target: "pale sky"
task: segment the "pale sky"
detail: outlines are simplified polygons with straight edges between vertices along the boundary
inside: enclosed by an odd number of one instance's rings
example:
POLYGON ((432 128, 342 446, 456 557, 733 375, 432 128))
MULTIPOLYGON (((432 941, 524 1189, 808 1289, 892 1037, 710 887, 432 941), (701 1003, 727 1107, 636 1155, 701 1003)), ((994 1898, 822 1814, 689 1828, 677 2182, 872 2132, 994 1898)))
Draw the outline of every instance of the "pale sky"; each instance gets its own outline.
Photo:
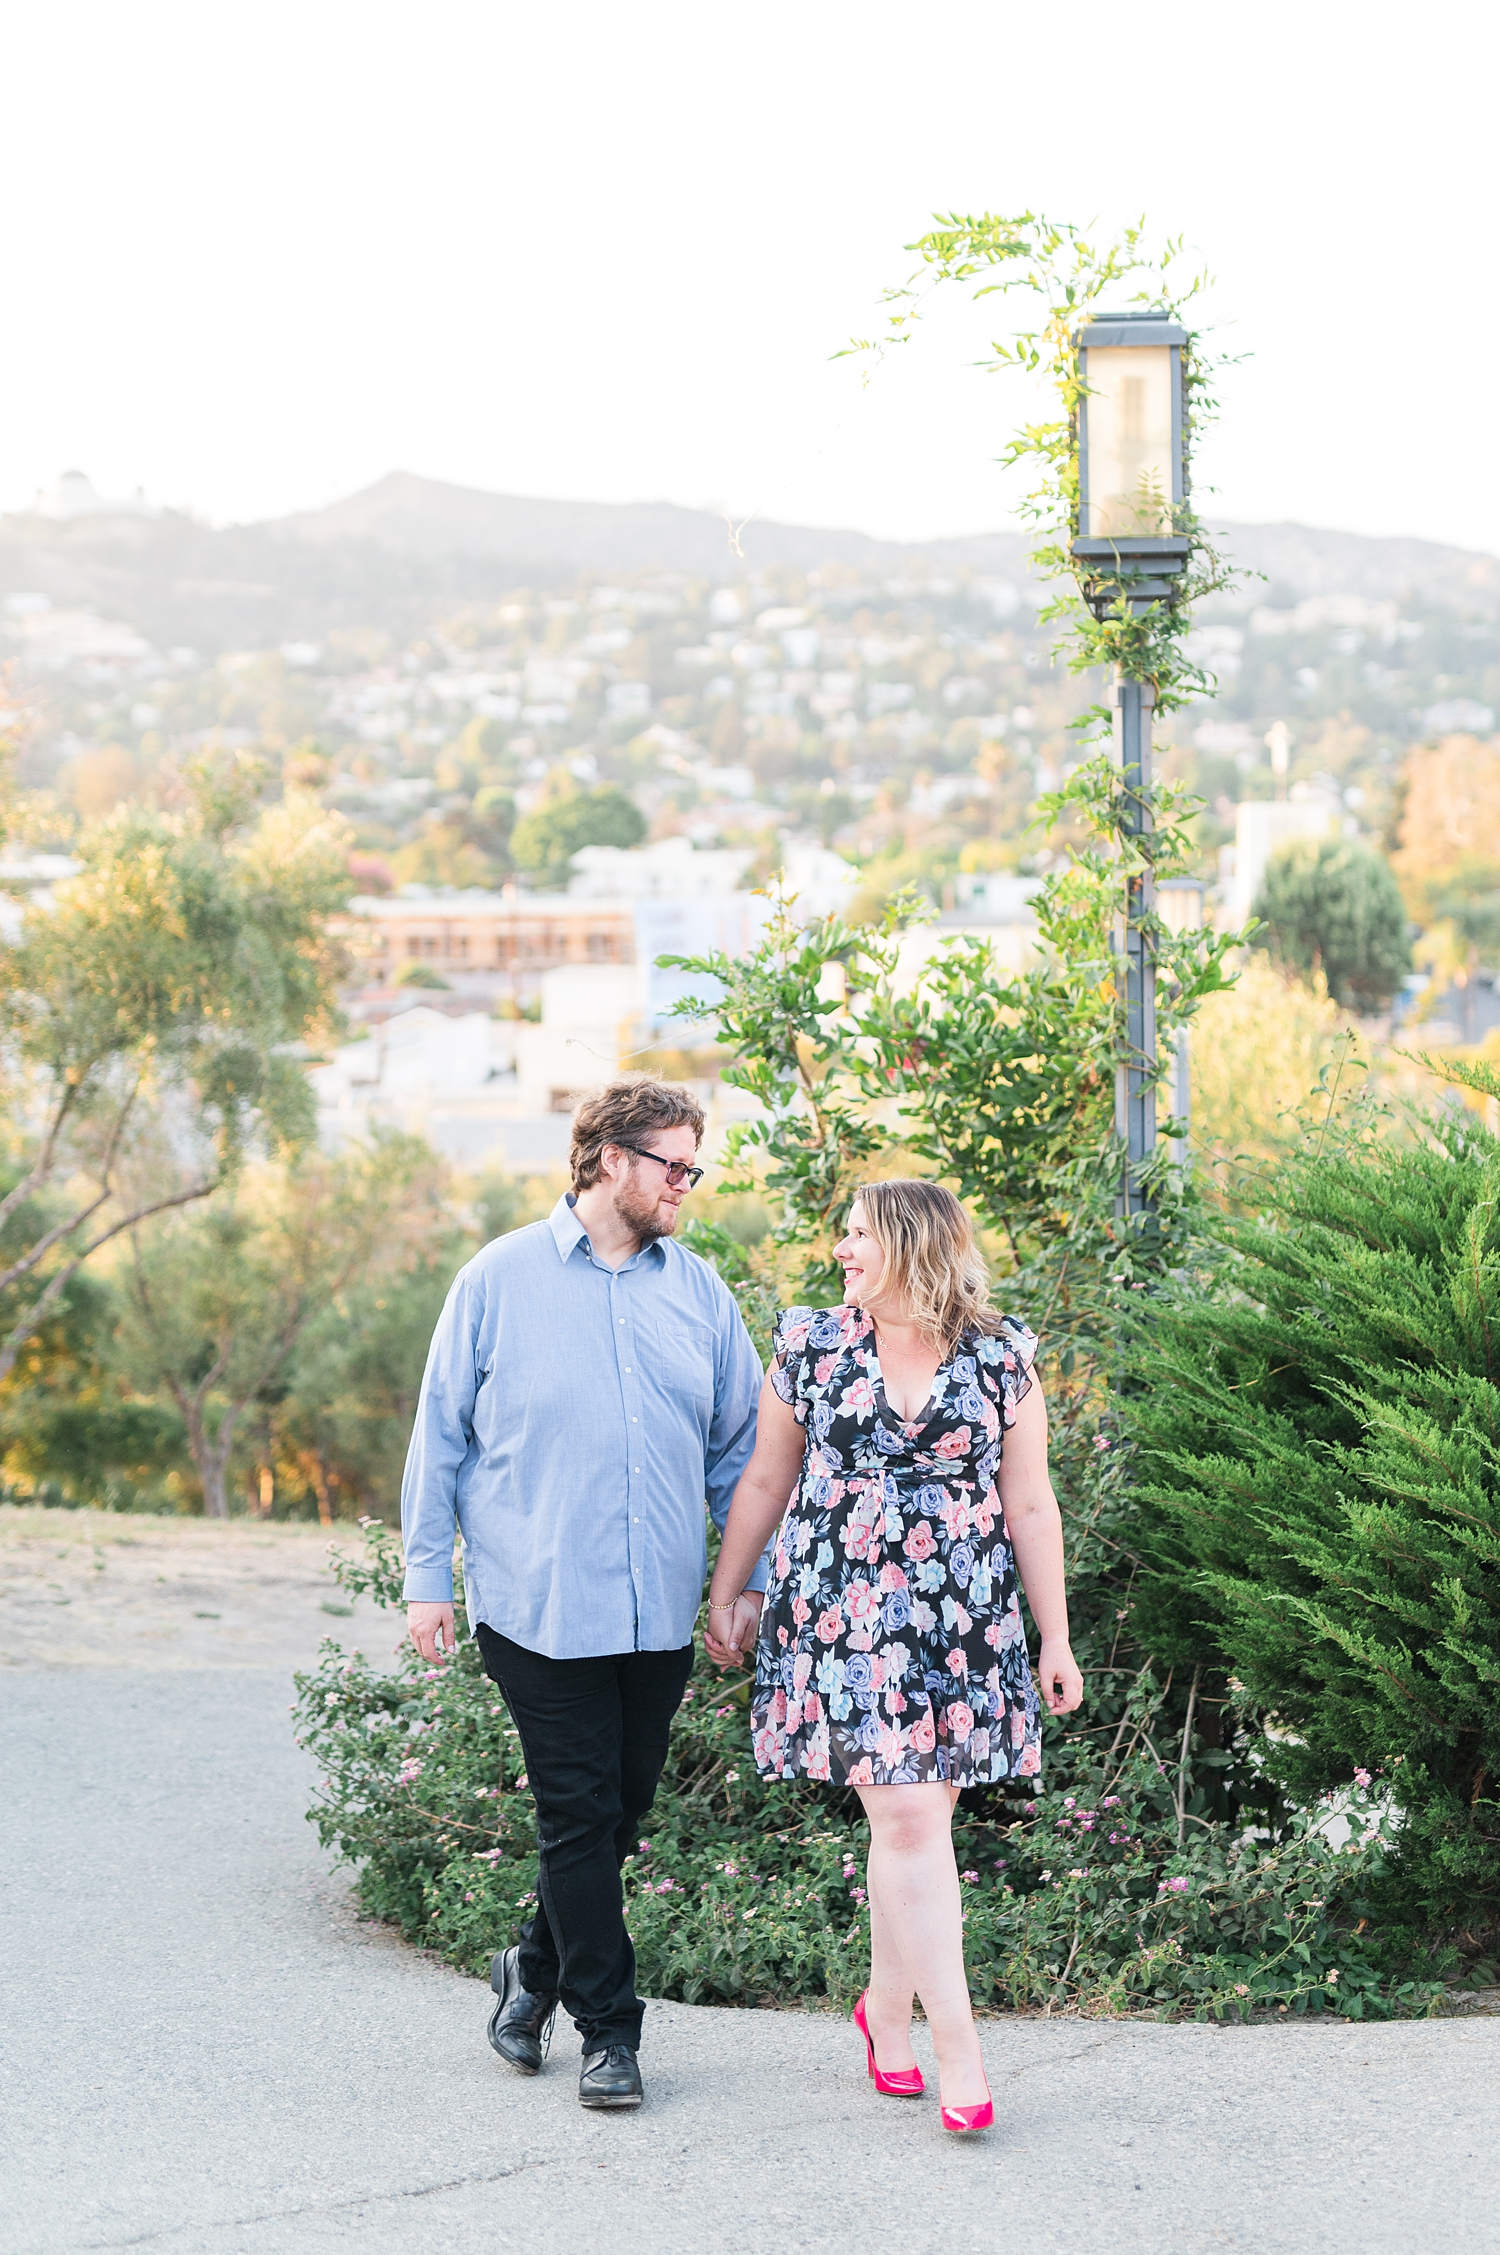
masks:
POLYGON ((935 211, 1030 208, 1106 231, 1135 216, 1188 240, 1217 278, 1211 303, 1223 345, 1248 357, 1225 380, 1223 422, 1197 465, 1220 513, 1500 547, 1500 457, 1494 447, 1497 12, 1483 1, 1141 0, 950 0, 940 9, 882 0, 531 0, 12 0, 5 37, 0 171, 6 343, 0 357, 0 506, 16 507, 65 468, 223 521, 321 505, 397 467, 498 491, 606 500, 665 499, 915 538, 1003 524, 1011 504, 993 458, 1035 401, 1016 380, 973 367, 1003 315, 953 301, 869 383, 832 353, 876 319, 876 300, 935 211))

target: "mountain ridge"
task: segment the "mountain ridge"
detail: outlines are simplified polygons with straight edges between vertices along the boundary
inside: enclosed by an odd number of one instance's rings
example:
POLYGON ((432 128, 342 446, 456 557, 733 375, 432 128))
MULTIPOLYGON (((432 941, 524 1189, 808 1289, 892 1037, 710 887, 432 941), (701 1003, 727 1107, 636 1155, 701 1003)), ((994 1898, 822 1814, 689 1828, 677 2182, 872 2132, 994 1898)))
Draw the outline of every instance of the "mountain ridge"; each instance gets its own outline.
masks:
MULTIPOLYGON (((739 579, 754 571, 850 569, 878 581, 962 574, 1025 580, 1028 537, 1012 529, 922 542, 891 541, 850 529, 798 526, 757 518, 740 530, 743 557, 735 555, 726 522, 711 512, 665 502, 605 503, 504 495, 396 471, 329 506, 256 523, 215 527, 181 513, 82 516, 63 522, 24 513, 0 517, 0 593, 31 592, 128 622, 160 648, 183 644, 205 651, 258 647, 364 628, 408 636, 464 603, 497 600, 521 587, 562 590, 583 575, 672 571, 713 579, 739 579)), ((1319 596, 1436 601, 1492 617, 1500 609, 1500 560, 1488 554, 1401 536, 1372 536, 1288 523, 1222 527, 1233 560, 1266 579, 1244 599, 1286 603, 1319 596)))

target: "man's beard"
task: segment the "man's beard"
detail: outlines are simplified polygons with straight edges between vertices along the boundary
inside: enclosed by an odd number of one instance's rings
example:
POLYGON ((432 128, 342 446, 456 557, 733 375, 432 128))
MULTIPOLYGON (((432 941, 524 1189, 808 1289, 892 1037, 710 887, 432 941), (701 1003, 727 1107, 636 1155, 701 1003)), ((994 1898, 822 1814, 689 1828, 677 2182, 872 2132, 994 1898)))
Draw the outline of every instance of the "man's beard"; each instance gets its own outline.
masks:
POLYGON ((616 1214, 636 1235, 642 1247, 673 1234, 675 1229, 675 1216, 671 1224, 661 1221, 658 1200, 649 1200, 637 1183, 637 1168, 633 1166, 630 1175, 616 1190, 613 1202, 616 1214))

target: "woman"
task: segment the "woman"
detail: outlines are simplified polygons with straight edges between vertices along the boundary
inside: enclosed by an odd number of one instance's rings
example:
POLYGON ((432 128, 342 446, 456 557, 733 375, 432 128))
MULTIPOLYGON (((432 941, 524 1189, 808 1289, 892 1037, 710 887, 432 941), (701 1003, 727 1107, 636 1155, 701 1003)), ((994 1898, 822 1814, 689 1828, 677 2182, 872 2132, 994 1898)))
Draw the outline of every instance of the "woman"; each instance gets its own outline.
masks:
POLYGON ((948 1191, 923 1180, 871 1183, 857 1194, 837 1255, 846 1281, 840 1309, 787 1309, 778 1320, 752 1459, 735 1492, 710 1590, 708 1653, 722 1665, 740 1665, 743 1654, 729 1642, 732 1605, 784 1511, 760 1628, 752 1719, 759 1772, 855 1787, 870 1825, 871 1980, 854 2011, 878 2092, 917 2097, 925 2087, 910 2042, 914 1995, 921 1998, 938 2061, 944 2127, 963 2132, 994 2119, 964 1971, 961 1892, 950 1834, 959 1790, 1039 1771, 1039 1717, 1018 1602, 1017 1566, 1040 1634, 1040 1692, 1054 1715, 1079 1706, 1083 1683, 1069 1646, 1060 1515, 1048 1477, 1046 1408, 1030 1368, 1037 1340, 1023 1324, 990 1311, 986 1275, 965 1210, 948 1191))

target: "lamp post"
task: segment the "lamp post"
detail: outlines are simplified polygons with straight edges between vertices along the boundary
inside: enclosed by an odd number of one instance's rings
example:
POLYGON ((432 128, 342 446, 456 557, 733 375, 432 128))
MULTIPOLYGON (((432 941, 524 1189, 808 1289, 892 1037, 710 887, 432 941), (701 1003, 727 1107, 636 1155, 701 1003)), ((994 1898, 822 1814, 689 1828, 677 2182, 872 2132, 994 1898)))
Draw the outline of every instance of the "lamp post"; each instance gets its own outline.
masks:
MULTIPOLYGON (((1077 411, 1078 514, 1072 554, 1084 568, 1084 595, 1095 615, 1141 614, 1173 599, 1176 579, 1187 569, 1191 542, 1178 528, 1188 489, 1182 352, 1188 332, 1157 309, 1098 316, 1078 333, 1076 345, 1082 390, 1077 411)), ((1123 964, 1125 1046, 1116 1067, 1115 1125, 1126 1155, 1116 1210, 1129 1218, 1148 1203, 1140 1178, 1156 1142, 1155 962, 1147 921, 1156 909, 1149 869, 1129 878, 1114 944, 1123 964)), ((1121 668, 1117 674, 1115 750, 1124 782, 1127 831, 1143 839, 1150 831, 1152 687, 1121 668)))
MULTIPOLYGON (((1161 881, 1157 888, 1157 911, 1163 925, 1174 934, 1200 929, 1204 921, 1205 886, 1203 881, 1186 877, 1175 877, 1161 881)), ((1185 1023, 1177 1033, 1171 1112, 1183 1123, 1184 1135, 1179 1145, 1180 1158, 1185 1162, 1187 1154, 1186 1132, 1191 1122, 1190 1029, 1185 1023)))

